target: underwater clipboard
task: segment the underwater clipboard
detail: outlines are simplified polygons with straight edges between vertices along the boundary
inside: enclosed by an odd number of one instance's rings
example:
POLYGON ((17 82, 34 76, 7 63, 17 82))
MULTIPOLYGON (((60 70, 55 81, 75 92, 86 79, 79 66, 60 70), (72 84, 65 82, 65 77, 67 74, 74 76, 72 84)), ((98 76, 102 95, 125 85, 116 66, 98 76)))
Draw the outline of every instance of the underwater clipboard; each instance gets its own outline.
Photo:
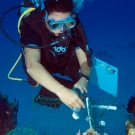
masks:
POLYGON ((111 94, 116 97, 117 96, 117 92, 118 78, 118 68, 115 67, 101 60, 97 59, 97 58, 92 56, 92 65, 93 63, 92 70, 92 74, 90 79, 90 83, 96 86, 110 94, 111 94))
MULTIPOLYGON (((117 92, 118 76, 118 69, 115 67, 103 61, 96 58, 97 57, 92 56, 92 74, 90 78, 90 83, 105 91, 110 94, 116 97, 117 97, 117 92)), ((62 77, 64 77, 58 73, 56 73, 55 76, 62 77)), ((66 76, 64 76, 65 79, 70 79, 66 76)))

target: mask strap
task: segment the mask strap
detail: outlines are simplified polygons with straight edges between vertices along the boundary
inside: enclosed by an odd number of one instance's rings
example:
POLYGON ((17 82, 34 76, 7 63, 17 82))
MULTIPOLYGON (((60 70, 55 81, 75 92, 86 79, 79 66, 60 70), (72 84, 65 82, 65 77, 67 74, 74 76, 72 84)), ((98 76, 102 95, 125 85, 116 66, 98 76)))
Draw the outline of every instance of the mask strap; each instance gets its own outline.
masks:
POLYGON ((48 21, 48 13, 45 9, 45 13, 44 20, 47 21, 48 21))

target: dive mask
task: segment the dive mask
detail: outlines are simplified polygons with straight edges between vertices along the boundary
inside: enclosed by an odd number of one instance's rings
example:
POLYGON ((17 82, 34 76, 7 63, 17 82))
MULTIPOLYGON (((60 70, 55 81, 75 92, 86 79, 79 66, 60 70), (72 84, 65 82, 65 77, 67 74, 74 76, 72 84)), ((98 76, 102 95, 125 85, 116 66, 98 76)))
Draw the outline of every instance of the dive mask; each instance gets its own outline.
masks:
POLYGON ((46 11, 46 20, 48 23, 49 27, 53 30, 57 30, 63 27, 65 27, 69 29, 73 28, 76 24, 76 20, 74 19, 72 15, 71 15, 64 19, 57 21, 53 19, 49 19, 48 17, 48 13, 46 11))

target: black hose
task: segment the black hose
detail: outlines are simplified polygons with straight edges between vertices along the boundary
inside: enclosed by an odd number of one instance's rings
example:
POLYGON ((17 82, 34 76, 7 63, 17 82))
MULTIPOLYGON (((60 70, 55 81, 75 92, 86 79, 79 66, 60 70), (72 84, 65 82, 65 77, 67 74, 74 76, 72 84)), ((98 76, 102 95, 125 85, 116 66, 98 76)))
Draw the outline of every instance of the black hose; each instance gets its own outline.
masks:
MULTIPOLYGON (((16 8, 25 7, 29 7, 29 5, 24 5, 26 6, 22 5, 18 5, 20 6, 15 6, 10 8, 2 14, 2 17, 0 19, 0 26, 2 31, 9 40, 10 40, 16 44, 22 47, 31 48, 36 49, 40 49, 45 48, 49 46, 51 46, 51 44, 42 46, 33 46, 22 44, 19 42, 18 42, 15 40, 10 36, 9 37, 9 33, 8 35, 7 33, 3 26, 3 21, 6 14, 10 11, 16 8)), ((54 43, 53 45, 55 45, 54 43)))

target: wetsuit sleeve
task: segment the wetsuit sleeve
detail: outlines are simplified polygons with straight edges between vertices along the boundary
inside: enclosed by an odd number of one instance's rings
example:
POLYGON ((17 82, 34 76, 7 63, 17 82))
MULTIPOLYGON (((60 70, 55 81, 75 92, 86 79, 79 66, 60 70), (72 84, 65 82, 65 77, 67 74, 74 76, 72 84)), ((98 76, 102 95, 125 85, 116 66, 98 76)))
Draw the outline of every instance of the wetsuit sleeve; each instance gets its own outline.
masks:
POLYGON ((41 46, 41 42, 42 44, 41 40, 42 42, 40 35, 36 32, 29 26, 27 26, 27 29, 26 27, 25 32, 23 38, 21 38, 21 42, 26 45, 30 44, 34 44, 40 46, 41 46))

